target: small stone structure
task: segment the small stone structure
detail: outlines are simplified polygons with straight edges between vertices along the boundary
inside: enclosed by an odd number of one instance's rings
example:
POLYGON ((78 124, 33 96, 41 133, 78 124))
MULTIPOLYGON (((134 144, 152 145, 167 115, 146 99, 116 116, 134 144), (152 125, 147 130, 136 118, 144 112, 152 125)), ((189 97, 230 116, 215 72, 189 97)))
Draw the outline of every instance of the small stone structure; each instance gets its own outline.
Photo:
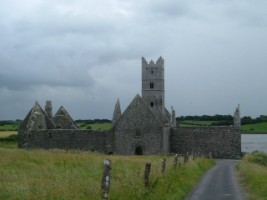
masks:
POLYGON ((152 61, 148 62, 142 57, 142 97, 137 94, 122 114, 119 100, 116 102, 112 121, 113 129, 106 131, 80 130, 75 124, 68 112, 61 106, 53 117, 52 110, 52 101, 46 101, 45 112, 37 102, 35 104, 23 121, 18 131, 19 139, 18 147, 23 148, 42 148, 49 149, 53 148, 66 149, 75 149, 96 151, 106 153, 113 153, 125 155, 164 154, 176 153, 180 154, 184 154, 188 152, 198 152, 206 154, 211 153, 214 158, 240 158, 241 154, 240 113, 240 108, 238 107, 235 113, 234 122, 234 126, 212 127, 177 127, 175 113, 173 107, 171 107, 171 114, 165 107, 164 59, 161 56, 156 62, 152 61))

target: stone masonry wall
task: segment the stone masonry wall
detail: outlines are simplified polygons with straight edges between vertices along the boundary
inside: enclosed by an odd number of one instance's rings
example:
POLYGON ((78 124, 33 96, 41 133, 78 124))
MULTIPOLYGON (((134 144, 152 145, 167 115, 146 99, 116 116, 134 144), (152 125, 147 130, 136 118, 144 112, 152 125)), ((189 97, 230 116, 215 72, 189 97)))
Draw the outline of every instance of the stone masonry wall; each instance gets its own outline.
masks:
POLYGON ((127 108, 119 120, 117 124, 114 128, 114 152, 120 154, 128 155, 132 155, 137 154, 137 149, 141 149, 142 152, 139 154, 146 154, 144 155, 153 154, 163 154, 163 127, 161 123, 155 118, 153 114, 145 104, 142 100, 140 96, 136 96, 129 106, 127 108))
POLYGON ((211 151, 213 158, 240 158, 241 154, 241 138, 240 129, 236 127, 179 127, 179 128, 171 130, 170 143, 170 151, 173 153, 178 153, 183 154, 187 152, 199 152, 203 153, 207 155, 211 151))
POLYGON ((24 144, 21 144, 20 147, 29 148, 37 148, 52 149, 56 148, 57 149, 70 149, 87 150, 100 152, 105 153, 113 152, 112 137, 112 131, 105 131, 83 130, 73 130, 67 129, 65 130, 61 129, 51 129, 47 130, 33 130, 25 132, 20 132, 19 135, 20 138, 24 137, 24 144))

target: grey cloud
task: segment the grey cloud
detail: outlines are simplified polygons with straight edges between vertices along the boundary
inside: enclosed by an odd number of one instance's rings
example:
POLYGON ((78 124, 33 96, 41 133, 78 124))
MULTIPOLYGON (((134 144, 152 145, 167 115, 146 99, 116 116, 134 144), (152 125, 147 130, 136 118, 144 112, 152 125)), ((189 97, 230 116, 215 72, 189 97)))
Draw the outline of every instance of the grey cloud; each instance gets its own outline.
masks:
POLYGON ((68 72, 66 72, 67 70, 62 68, 62 72, 58 71, 49 71, 51 72, 40 71, 37 73, 29 71, 28 72, 24 74, 20 73, 8 74, 0 74, 0 88, 7 88, 11 90, 27 90, 33 88, 41 86, 39 85, 54 87, 58 86, 71 87, 92 87, 94 84, 94 79, 87 73, 78 69, 77 70, 73 69, 68 72))
MULTIPOLYGON (((148 59, 156 59, 161 55, 165 58, 166 82, 166 106, 174 105, 178 115, 196 114, 231 114, 237 103, 244 104, 250 108, 244 108, 244 113, 263 114, 267 111, 266 107, 252 104, 258 96, 264 101, 267 97, 261 91, 265 91, 264 80, 267 47, 266 38, 266 2, 262 0, 254 2, 248 0, 222 1, 206 0, 202 1, 188 0, 177 1, 173 0, 121 1, 109 1, 105 0, 95 1, 78 0, 74 1, 39 1, 20 7, 19 1, 10 0, 8 4, 2 3, 0 10, 0 91, 0 105, 15 105, 19 104, 23 107, 30 107, 34 100, 44 101, 50 99, 71 109, 72 113, 78 118, 97 118, 110 117, 115 101, 119 96, 122 105, 127 106, 131 99, 136 93, 140 93, 140 76, 141 63, 140 59, 143 55, 148 59), (85 107, 89 110, 81 109, 85 107)), ((23 116, 27 111, 20 110, 13 111, 13 115, 7 115, 6 110, 12 110, 11 106, 4 111, 0 109, 0 118, 4 119, 8 116, 23 116)))

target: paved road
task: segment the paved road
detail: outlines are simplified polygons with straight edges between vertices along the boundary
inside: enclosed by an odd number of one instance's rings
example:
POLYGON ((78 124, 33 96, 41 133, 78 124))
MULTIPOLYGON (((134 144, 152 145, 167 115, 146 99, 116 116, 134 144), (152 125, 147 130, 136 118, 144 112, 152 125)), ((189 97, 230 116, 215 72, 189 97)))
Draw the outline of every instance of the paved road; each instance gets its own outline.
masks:
POLYGON ((205 174, 189 196, 185 200, 244 200, 246 199, 242 190, 237 180, 235 172, 235 166, 238 161, 232 160, 216 160, 216 166, 211 169, 205 174))

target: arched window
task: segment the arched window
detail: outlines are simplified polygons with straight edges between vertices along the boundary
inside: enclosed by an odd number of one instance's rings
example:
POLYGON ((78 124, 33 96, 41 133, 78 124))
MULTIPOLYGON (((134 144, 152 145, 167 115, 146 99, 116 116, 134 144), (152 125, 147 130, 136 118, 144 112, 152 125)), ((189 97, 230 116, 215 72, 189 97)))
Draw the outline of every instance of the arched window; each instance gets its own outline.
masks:
POLYGON ((150 103, 151 107, 154 107, 154 102, 152 102, 150 103))
POLYGON ((150 89, 154 89, 154 83, 152 82, 150 82, 150 89))

